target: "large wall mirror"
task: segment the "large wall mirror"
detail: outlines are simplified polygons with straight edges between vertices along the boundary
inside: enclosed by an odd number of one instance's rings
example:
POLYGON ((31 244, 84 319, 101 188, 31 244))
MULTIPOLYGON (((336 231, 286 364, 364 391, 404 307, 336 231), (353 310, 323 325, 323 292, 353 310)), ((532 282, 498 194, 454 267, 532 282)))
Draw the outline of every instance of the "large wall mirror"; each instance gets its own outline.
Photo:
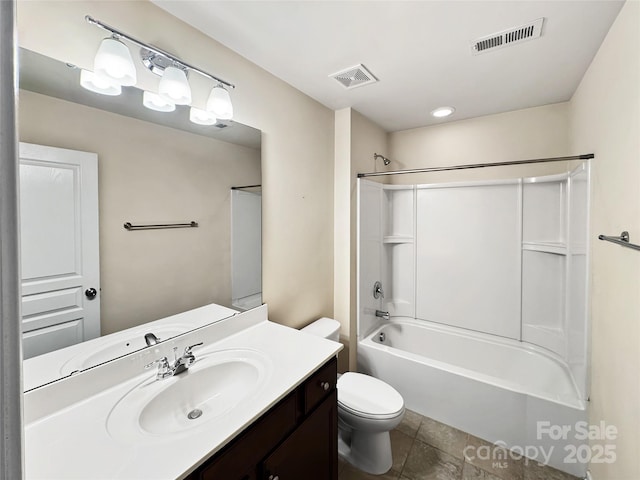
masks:
MULTIPOLYGON (((229 314, 261 304, 260 236, 261 232, 261 131, 229 120, 206 126, 189 122, 189 107, 179 105, 174 112, 159 112, 143 107, 142 90, 125 86, 120 96, 99 95, 80 87, 80 69, 21 47, 19 54, 19 139, 21 143, 21 221, 23 289, 23 347, 25 360, 101 335, 111 334, 213 303, 233 310, 220 310, 229 314), (141 226, 187 224, 182 228, 125 229, 125 223, 141 226), (95 255, 80 250, 90 244, 94 245, 95 255), (94 314, 99 319, 83 323, 83 317, 94 314), (77 230, 82 222, 88 225, 89 233, 77 230), (92 274, 92 255, 96 259, 98 271, 92 274)), ((100 361, 110 360, 107 351, 100 361)))

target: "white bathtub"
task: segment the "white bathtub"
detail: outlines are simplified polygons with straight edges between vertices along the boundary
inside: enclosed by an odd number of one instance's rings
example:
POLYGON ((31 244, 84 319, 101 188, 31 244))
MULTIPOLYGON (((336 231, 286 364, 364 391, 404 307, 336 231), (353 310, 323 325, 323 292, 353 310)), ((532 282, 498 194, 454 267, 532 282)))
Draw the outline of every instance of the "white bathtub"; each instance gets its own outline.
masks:
POLYGON ((575 437, 587 419, 586 402, 578 395, 578 389, 566 364, 559 358, 543 349, 517 341, 407 318, 394 318, 358 343, 358 370, 381 379, 393 386, 403 395, 407 408, 494 443, 502 442, 515 452, 524 452, 528 458, 544 461, 554 467, 577 476, 585 476, 587 465, 577 461, 575 453, 585 441, 575 437), (553 426, 562 426, 567 434, 557 435, 558 429, 546 430, 553 426))

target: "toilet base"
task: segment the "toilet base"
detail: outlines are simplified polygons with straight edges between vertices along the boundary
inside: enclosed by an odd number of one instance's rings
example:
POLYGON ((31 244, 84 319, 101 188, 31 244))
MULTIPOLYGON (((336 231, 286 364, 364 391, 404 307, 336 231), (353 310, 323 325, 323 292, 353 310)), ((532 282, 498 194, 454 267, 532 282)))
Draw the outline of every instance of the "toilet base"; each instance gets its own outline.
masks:
POLYGON ((338 439, 338 452, 341 457, 355 467, 367 473, 375 475, 380 475, 389 471, 392 466, 392 460, 390 436, 388 431, 375 433, 354 431, 354 430, 347 432, 341 430, 338 439))

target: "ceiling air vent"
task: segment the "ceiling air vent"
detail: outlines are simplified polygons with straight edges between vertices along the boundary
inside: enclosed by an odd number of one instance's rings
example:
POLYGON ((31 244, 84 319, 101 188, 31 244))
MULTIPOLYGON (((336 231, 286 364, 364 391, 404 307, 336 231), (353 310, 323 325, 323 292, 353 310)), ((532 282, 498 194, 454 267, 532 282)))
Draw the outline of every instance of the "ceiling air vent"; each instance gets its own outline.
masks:
POLYGON ((476 55, 508 46, 541 37, 544 18, 540 18, 525 25, 509 29, 479 38, 472 42, 471 47, 472 53, 476 55))
POLYGON ((357 87, 377 82, 379 80, 361 64, 357 65, 330 75, 328 76, 338 81, 341 85, 347 89, 351 89, 357 87))

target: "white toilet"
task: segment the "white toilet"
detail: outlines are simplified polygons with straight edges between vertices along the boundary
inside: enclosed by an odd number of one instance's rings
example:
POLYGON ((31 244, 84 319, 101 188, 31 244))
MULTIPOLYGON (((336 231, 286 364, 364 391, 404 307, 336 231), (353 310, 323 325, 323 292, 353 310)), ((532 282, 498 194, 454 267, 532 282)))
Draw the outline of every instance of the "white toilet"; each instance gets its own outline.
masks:
MULTIPOLYGON (((401 422, 404 414, 404 399, 393 387, 378 379, 361 373, 348 372, 339 376, 337 383, 338 397, 339 455, 359 469, 372 474, 384 474, 392 467, 392 458, 389 432, 401 422)), ((324 317, 304 328, 300 331, 338 342, 340 325, 336 320, 324 317)))

